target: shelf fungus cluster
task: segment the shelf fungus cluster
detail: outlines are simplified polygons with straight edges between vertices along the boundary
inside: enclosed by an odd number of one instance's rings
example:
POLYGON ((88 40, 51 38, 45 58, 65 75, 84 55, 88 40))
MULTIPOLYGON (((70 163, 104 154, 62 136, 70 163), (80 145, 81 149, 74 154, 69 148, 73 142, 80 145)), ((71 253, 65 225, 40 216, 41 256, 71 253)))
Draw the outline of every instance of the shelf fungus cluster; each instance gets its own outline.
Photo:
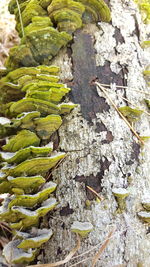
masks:
POLYGON ((108 7, 103 0, 33 0, 18 0, 20 8, 20 10, 18 9, 17 0, 11 0, 9 4, 9 9, 10 13, 15 14, 17 25, 16 23, 16 28, 21 38, 21 43, 10 50, 10 54, 8 58, 6 63, 6 67, 10 70, 20 67, 36 66, 40 63, 41 64, 49 64, 52 58, 57 55, 60 49, 68 44, 72 39, 74 31, 82 27, 86 23, 97 22, 101 20, 107 22, 111 20, 110 11, 108 7))
MULTIPOLYGON (((110 10, 103 0, 10 0, 9 7, 10 13, 15 14, 16 22, 16 28, 21 39, 19 45, 10 49, 10 53, 5 65, 7 70, 1 72, 0 89, 0 101, 1 107, 0 116, 0 194, 8 193, 0 208, 0 220, 8 223, 12 230, 14 236, 13 240, 6 245, 3 252, 7 263, 11 264, 24 263, 26 264, 35 258, 41 245, 49 239, 52 235, 51 229, 38 229, 40 218, 44 216, 56 207, 57 203, 53 193, 57 186, 53 181, 46 181, 46 173, 65 157, 65 153, 53 151, 53 147, 51 141, 51 136, 62 125, 62 116, 70 112, 76 105, 71 103, 61 102, 70 89, 60 82, 59 75, 59 67, 50 65, 51 59, 58 54, 59 50, 66 45, 72 40, 74 31, 82 27, 86 23, 97 22, 101 20, 107 22, 111 21, 110 10)), ((75 226, 84 235, 90 231, 92 227, 89 224, 82 227, 76 224, 75 226)))
POLYGON ((1 103, 2 107, 1 111, 4 117, 0 117, 0 137, 3 144, 0 153, 0 193, 9 193, 3 204, 0 208, 0 220, 7 222, 11 227, 16 238, 7 245, 4 250, 4 254, 8 263, 18 263, 23 261, 27 262, 34 259, 38 247, 52 236, 52 231, 49 229, 36 229, 32 234, 32 227, 38 227, 39 219, 55 208, 57 201, 51 195, 55 190, 57 185, 53 181, 47 182, 44 175, 61 160, 65 157, 65 153, 53 152, 53 147, 49 137, 61 126, 62 122, 61 115, 71 111, 76 105, 69 103, 60 103, 62 99, 70 90, 63 84, 59 82, 59 67, 40 65, 37 67, 23 67, 10 72, 0 80, 1 103), (19 232, 20 229, 26 233, 19 232))

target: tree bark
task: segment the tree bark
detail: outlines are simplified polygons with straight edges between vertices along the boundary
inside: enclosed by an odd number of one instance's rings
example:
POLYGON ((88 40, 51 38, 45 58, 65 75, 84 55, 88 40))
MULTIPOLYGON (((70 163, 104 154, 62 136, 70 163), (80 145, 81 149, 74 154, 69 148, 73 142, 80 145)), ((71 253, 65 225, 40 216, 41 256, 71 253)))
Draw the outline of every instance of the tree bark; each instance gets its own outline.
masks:
MULTIPOLYGON (((73 221, 90 222, 94 225, 93 231, 82 242, 76 258, 62 266, 92 266, 92 259, 107 238, 110 232, 115 229, 109 243, 97 262, 96 267, 126 266, 131 267, 148 267, 150 263, 150 229, 148 224, 139 219, 137 212, 144 210, 141 202, 144 197, 149 197, 150 189, 150 181, 149 176, 150 170, 149 143, 142 146, 119 115, 103 92, 98 93, 94 82, 111 85, 108 93, 115 104, 119 107, 128 105, 134 108, 130 103, 122 99, 123 96, 141 109, 147 109, 144 99, 149 96, 142 91, 148 91, 142 72, 149 63, 150 50, 142 50, 140 43, 148 38, 149 27, 143 24, 140 13, 133 1, 119 0, 109 0, 113 21, 109 24, 100 22, 97 26, 93 24, 88 25, 75 33, 73 44, 68 48, 63 49, 51 63, 61 67, 61 79, 72 88, 69 98, 72 102, 79 104, 77 108, 63 120, 63 124, 58 133, 53 136, 54 146, 58 151, 64 151, 68 154, 65 159, 52 173, 52 179, 58 183, 56 195, 59 203, 55 212, 49 214, 42 222, 43 227, 47 226, 52 228, 54 234, 50 241, 46 243, 38 257, 38 263, 50 263, 64 259, 76 244, 76 236, 70 231, 73 221), (128 189, 130 193, 125 202, 127 207, 121 213, 117 212, 118 204, 112 192, 115 187, 128 189), (98 201, 95 194, 86 187, 89 186, 99 194, 102 200, 98 201), (124 89, 116 86, 127 86, 129 89, 124 89)), ((143 112, 140 120, 134 124, 134 129, 142 136, 148 136, 150 131, 149 116, 143 112)))
MULTIPOLYGON (((82 241, 78 255, 91 249, 88 253, 63 266, 91 266, 91 258, 103 243, 114 226, 116 229, 107 247, 98 261, 96 267, 110 267, 121 264, 130 267, 142 266, 148 267, 150 262, 150 256, 149 252, 150 244, 148 224, 141 221, 136 214, 143 209, 141 202, 143 197, 148 195, 150 191, 150 181, 149 176, 150 168, 148 143, 141 146, 136 138, 103 93, 99 96, 93 81, 97 80, 103 84, 110 84, 109 95, 117 106, 133 106, 121 98, 123 96, 141 109, 147 109, 144 100, 146 95, 134 90, 148 91, 142 72, 149 62, 149 52, 142 49, 140 43, 146 39, 148 27, 143 23, 137 7, 132 1, 110 0, 110 5, 112 16, 112 23, 108 24, 101 22, 97 25, 88 25, 83 29, 76 32, 73 45, 69 49, 64 49, 53 62, 61 67, 61 77, 72 89, 70 96, 71 101, 80 104, 71 114, 64 118, 64 122, 59 131, 59 138, 55 138, 57 147, 57 139, 59 139, 59 145, 58 149, 67 153, 67 157, 53 172, 53 179, 59 183, 56 194, 59 204, 53 216, 49 215, 44 223, 48 224, 54 232, 52 239, 43 247, 43 253, 38 257, 39 262, 46 263, 63 259, 75 245, 76 241, 75 235, 70 230, 73 221, 91 222, 94 228, 87 238, 82 241), (130 193, 126 200, 126 209, 120 214, 116 213, 118 204, 111 191, 115 187, 127 188, 130 193), (96 201, 96 196, 86 186, 92 187, 103 198, 100 202, 96 201), (128 86, 128 89, 117 88, 116 85, 123 86, 128 86), (92 250, 95 245, 98 245, 96 249, 92 250), (91 202, 87 207, 87 200, 91 202), (76 264, 82 260, 85 260, 80 264, 76 264)), ((135 130, 142 136, 149 136, 149 116, 143 113, 140 120, 134 124, 135 130)))

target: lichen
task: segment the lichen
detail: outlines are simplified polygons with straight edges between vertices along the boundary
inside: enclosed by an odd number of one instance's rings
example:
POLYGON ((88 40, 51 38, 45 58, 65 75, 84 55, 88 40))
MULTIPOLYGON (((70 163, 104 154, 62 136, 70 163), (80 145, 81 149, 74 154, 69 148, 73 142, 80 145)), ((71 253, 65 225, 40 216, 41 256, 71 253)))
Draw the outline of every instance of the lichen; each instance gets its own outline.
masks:
POLYGON ((144 222, 149 223, 150 223, 150 212, 146 211, 141 211, 137 213, 139 218, 144 222))

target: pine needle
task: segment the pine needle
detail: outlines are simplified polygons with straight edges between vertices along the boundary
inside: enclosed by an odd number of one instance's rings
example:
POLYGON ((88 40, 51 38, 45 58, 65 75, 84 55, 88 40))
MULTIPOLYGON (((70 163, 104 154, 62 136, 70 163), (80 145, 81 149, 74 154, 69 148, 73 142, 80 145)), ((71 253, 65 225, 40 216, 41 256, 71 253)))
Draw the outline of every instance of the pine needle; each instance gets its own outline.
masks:
POLYGON ((16 0, 18 10, 19 14, 19 18, 21 26, 22 36, 24 37, 25 36, 23 24, 21 12, 20 7, 18 0, 16 0))
MULTIPOLYGON (((137 138, 141 143, 142 145, 146 144, 144 142, 136 132, 133 128, 128 121, 119 110, 113 101, 107 93, 105 89, 100 83, 96 82, 95 83, 101 90, 105 95, 111 103, 112 105, 118 113, 120 116, 125 122, 130 129, 137 138)), ((98 96, 99 95, 100 97, 100 93, 97 87, 98 96)))
POLYGON ((100 200, 102 201, 103 199, 104 198, 100 196, 92 187, 88 186, 86 186, 89 190, 95 194, 99 199, 100 200))
MULTIPOLYGON (((143 94, 147 94, 150 95, 150 92, 146 91, 142 91, 137 89, 132 89, 132 92, 133 91, 138 92, 143 94)), ((115 85, 117 89, 118 88, 127 89, 131 90, 131 89, 127 86, 123 86, 115 85)), ((110 87, 110 85, 108 84, 100 84, 103 86, 110 87)))
POLYGON ((27 266, 29 267, 53 267, 60 266, 60 265, 68 263, 79 249, 81 244, 81 241, 79 236, 77 233, 77 243, 76 247, 73 248, 70 252, 65 258, 65 259, 54 263, 46 264, 32 265, 27 266))
MULTIPOLYGON (((150 116, 150 113, 142 109, 141 109, 136 105, 131 102, 126 98, 122 96, 119 95, 118 97, 119 97, 127 102, 136 108, 141 110, 141 111, 149 116, 150 116)), ((116 92, 114 91, 110 91, 110 90, 106 88, 104 89, 110 93, 115 93, 116 95, 116 92)), ((100 85, 102 85, 101 83, 100 85)))
POLYGON ((102 245, 97 253, 93 258, 92 265, 92 267, 94 267, 98 260, 101 255, 106 247, 107 247, 109 242, 110 242, 110 238, 111 238, 115 231, 115 227, 109 234, 106 240, 102 245))

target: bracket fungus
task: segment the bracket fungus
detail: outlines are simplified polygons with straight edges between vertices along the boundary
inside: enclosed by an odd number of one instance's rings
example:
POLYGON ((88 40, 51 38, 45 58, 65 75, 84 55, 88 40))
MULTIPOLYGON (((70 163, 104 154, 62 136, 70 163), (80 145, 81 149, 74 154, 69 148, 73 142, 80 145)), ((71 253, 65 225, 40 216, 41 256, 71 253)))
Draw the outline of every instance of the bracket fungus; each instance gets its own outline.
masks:
POLYGON ((148 211, 150 211, 150 199, 146 198, 148 199, 143 199, 141 205, 142 203, 142 205, 144 208, 145 209, 148 211))
POLYGON ((20 240, 15 240, 11 241, 4 247, 3 254, 6 260, 9 264, 13 264, 26 263, 33 261, 36 255, 36 250, 30 249, 26 251, 26 250, 21 249, 17 247, 20 243, 20 240))
POLYGON ((71 231, 76 233, 80 235, 82 237, 86 237, 93 229, 93 225, 89 222, 84 222, 74 221, 74 222, 71 227, 71 231))
POLYGON ((85 6, 85 12, 83 14, 83 22, 86 23, 97 22, 99 21, 110 22, 111 18, 111 14, 109 8, 106 3, 102 0, 74 0, 81 3, 85 6))
POLYGON ((30 231, 26 232, 22 232, 16 231, 14 232, 17 239, 10 242, 5 247, 3 253, 8 263, 26 263, 31 261, 34 260, 38 250, 37 249, 41 247, 43 243, 47 242, 51 237, 53 233, 51 229, 42 229, 32 228, 30 231))
POLYGON ((10 51, 9 57, 6 62, 6 67, 10 70, 23 66, 36 66, 40 63, 41 64, 49 64, 53 57, 58 54, 59 50, 63 47, 67 45, 72 39, 72 33, 83 26, 83 24, 101 21, 109 22, 111 19, 110 10, 106 3, 102 0, 38 0, 19 0, 20 10, 22 21, 22 27, 20 20, 19 12, 16 1, 11 0, 9 4, 9 11, 13 14, 15 14, 16 22, 16 28, 22 38, 21 39, 21 43, 19 46, 13 47, 10 51))
MULTIPOLYGON (((0 135, 1 139, 8 135, 6 144, 2 146, 2 151, 0 151, 1 170, 0 183, 0 193, 9 193, 10 195, 3 204, 0 209, 0 216, 1 220, 8 222, 11 228, 15 230, 23 229, 28 231, 33 226, 38 227, 39 223, 39 218, 44 216, 50 211, 54 209, 57 204, 56 198, 51 197, 51 193, 56 190, 56 184, 50 181, 46 183, 45 176, 46 172, 55 166, 59 161, 65 157, 65 153, 52 153, 53 149, 52 145, 49 141, 52 134, 61 126, 62 122, 61 114, 68 113, 77 105, 70 103, 60 103, 61 99, 71 90, 63 84, 59 82, 58 67, 53 66, 39 65, 41 66, 27 68, 25 67, 17 69, 7 73, 7 75, 0 80, 1 102, 3 105, 3 113, 9 118, 2 117, 1 122, 0 135), (16 103, 12 97, 12 91, 17 89, 16 103), (21 91, 25 97, 22 99, 21 91), (4 94, 9 97, 4 99, 4 94), (29 93, 33 97, 28 97, 29 93), (7 90, 8 86, 11 91, 7 90)), ((36 254, 36 248, 49 239, 52 234, 45 233, 48 229, 43 233, 38 230, 37 235, 30 237, 21 243, 18 239, 14 242, 7 246, 4 252, 6 259, 12 263, 27 262, 33 260, 36 254), (9 258, 9 249, 12 248, 15 254, 11 260, 9 258), (20 247, 13 247, 17 244, 20 244, 20 247)))
POLYGON ((48 7, 48 12, 51 19, 56 24, 59 31, 65 31, 71 33, 73 33, 76 29, 81 28, 82 24, 82 15, 85 9, 84 5, 75 1, 71 0, 65 1, 67 0, 52 0, 50 5, 48 7))
POLYGON ((145 101, 149 109, 150 109, 150 100, 149 99, 145 99, 145 101))
POLYGON ((29 233, 25 233, 17 231, 15 233, 17 237, 21 239, 21 243, 18 246, 18 248, 27 249, 32 248, 36 248, 41 247, 42 244, 48 241, 51 237, 53 233, 51 229, 41 229, 33 228, 29 233))
POLYGON ((118 213, 122 213, 126 208, 126 205, 125 200, 129 195, 130 194, 128 190, 124 188, 114 188, 113 187, 112 192, 116 199, 118 204, 118 208, 117 211, 118 213))
MULTIPOLYGON (((38 248, 52 236, 52 231, 49 229, 39 229, 39 219, 55 208, 57 204, 57 200, 51 195, 55 190, 57 185, 51 181, 47 183, 45 176, 48 171, 57 165, 57 163, 65 157, 65 153, 52 152, 53 148, 49 144, 51 140, 51 135, 56 132, 61 125, 63 115, 70 112, 77 105, 65 102, 61 102, 70 89, 60 82, 59 71, 59 67, 53 65, 49 66, 52 60, 58 53, 62 47, 64 47, 72 40, 74 31, 82 27, 85 23, 102 21, 109 22, 111 18, 109 9, 103 0, 17 0, 10 0, 9 5, 9 9, 10 13, 14 14, 16 19, 16 28, 21 38, 19 45, 11 48, 5 64, 6 70, 1 72, 0 87, 0 93, 1 115, 8 118, 1 117, 0 122, 0 135, 3 145, 0 152, 0 193, 9 193, 0 207, 0 219, 8 223, 12 230, 15 239, 7 244, 4 249, 3 253, 8 264, 27 263, 33 260, 38 252, 38 248), (26 232, 19 232, 20 229, 26 232)), ((73 222, 72 231, 77 232, 83 237, 87 235, 93 228, 92 224, 88 223, 73 222)))
POLYGON ((150 223, 150 212, 146 211, 141 211, 137 213, 138 216, 143 222, 150 223))

